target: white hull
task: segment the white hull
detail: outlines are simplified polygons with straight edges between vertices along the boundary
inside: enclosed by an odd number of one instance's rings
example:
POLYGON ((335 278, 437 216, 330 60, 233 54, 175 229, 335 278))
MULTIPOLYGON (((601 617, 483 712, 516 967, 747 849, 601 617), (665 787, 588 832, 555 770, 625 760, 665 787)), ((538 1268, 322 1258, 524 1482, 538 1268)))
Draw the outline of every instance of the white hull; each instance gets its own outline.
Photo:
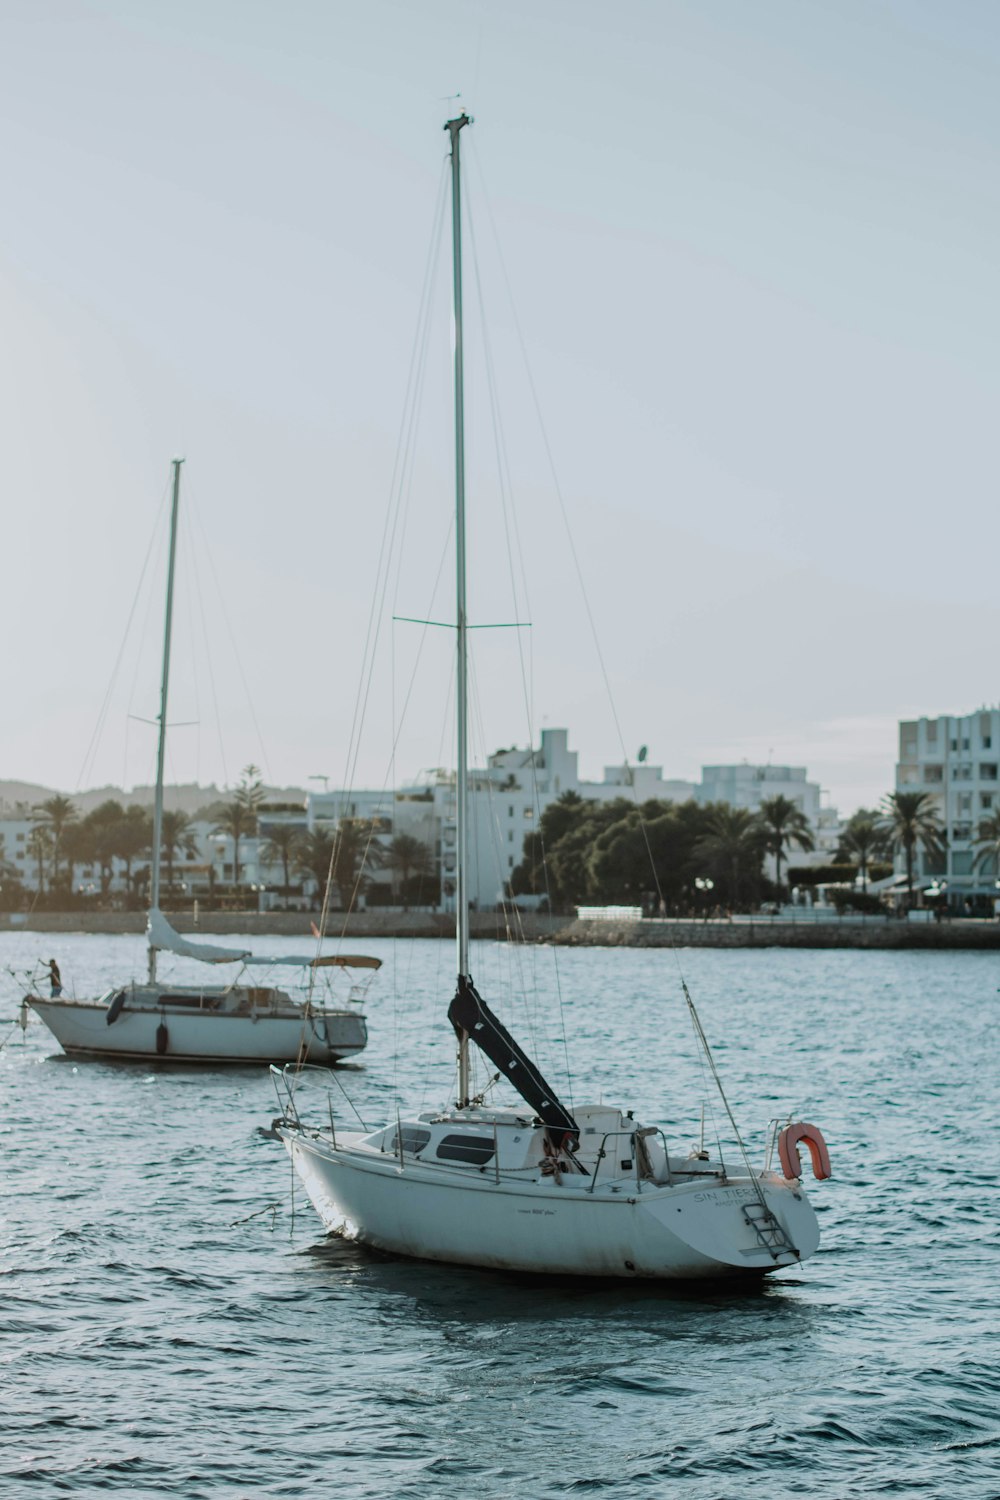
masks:
POLYGON ((346 1228, 361 1242, 386 1251, 424 1259, 523 1272, 619 1278, 700 1279, 765 1273, 800 1263, 818 1248, 818 1224, 799 1182, 788 1182, 770 1173, 757 1178, 701 1178, 672 1184, 565 1174, 519 1181, 499 1170, 436 1166, 371 1149, 373 1140, 340 1139, 337 1146, 323 1136, 289 1128, 281 1132, 298 1173, 327 1228, 346 1228), (777 1244, 768 1248, 745 1215, 744 1206, 756 1212, 762 1198, 783 1232, 777 1244))
POLYGON ((27 1002, 45 1024, 67 1054, 126 1059, 155 1059, 171 1062, 200 1062, 244 1064, 300 1061, 325 1065, 359 1053, 367 1043, 366 1021, 360 1013, 297 1008, 289 1014, 238 1013, 156 1005, 124 1009, 109 1026, 107 1004, 27 996, 27 1002), (166 1042, 164 1047, 161 1025, 166 1027, 166 1042))

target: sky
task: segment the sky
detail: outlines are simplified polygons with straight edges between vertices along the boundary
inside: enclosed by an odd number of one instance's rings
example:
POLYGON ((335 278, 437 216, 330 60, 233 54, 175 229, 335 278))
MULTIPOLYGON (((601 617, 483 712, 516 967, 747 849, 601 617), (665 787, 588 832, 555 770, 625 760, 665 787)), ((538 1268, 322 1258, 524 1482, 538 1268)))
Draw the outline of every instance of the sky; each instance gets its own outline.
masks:
POLYGON ((184 456, 168 775, 230 786, 252 761, 276 784, 384 785, 451 763, 450 634, 391 617, 450 619, 452 475, 448 230, 434 256, 450 114, 465 107, 476 119, 465 135, 470 617, 479 625, 520 621, 525 629, 475 632, 475 756, 566 726, 588 777, 644 746, 667 776, 697 779, 702 763, 803 763, 844 814, 891 789, 899 718, 965 712, 996 700, 998 520, 995 499, 1000 198, 1000 10, 990 3, 633 0, 613 7, 586 0, 283 0, 14 0, 0 9, 0 148, 4 226, 0 251, 0 397, 5 418, 0 774, 64 789, 152 780, 171 459, 184 456), (418 422, 406 417, 413 361, 422 372, 418 422), (430 320, 417 334, 428 265, 430 320))

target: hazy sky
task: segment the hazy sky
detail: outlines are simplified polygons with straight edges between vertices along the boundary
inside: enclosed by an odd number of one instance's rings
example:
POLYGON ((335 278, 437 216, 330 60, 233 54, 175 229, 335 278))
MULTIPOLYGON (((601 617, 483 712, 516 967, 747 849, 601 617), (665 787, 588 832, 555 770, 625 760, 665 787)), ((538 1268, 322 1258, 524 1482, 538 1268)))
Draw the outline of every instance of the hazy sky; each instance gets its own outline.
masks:
MULTIPOLYGON (((898 717, 968 710, 997 698, 996 481, 1000 233, 1000 10, 994 3, 817 3, 408 0, 197 0, 9 0, 0 10, 0 100, 4 625, 0 774, 61 786, 151 778, 155 714, 169 460, 186 456, 170 762, 175 779, 232 781, 250 759, 281 783, 344 772, 446 140, 441 128, 457 91, 471 113, 468 186, 514 506, 504 528, 473 266, 468 266, 471 615, 482 622, 522 617, 533 725, 568 726, 586 775, 621 756, 530 393, 491 225, 496 229, 626 744, 680 777, 718 761, 804 762, 844 812, 890 787, 898 717), (516 522, 525 571, 512 603, 505 534, 516 522), (135 599, 134 620, 97 742, 92 741, 135 599)), ((451 564, 433 593, 452 506, 447 262, 438 267, 423 409, 385 614, 448 616, 451 564)), ((392 729, 410 682, 420 629, 385 622, 356 773, 368 785, 451 760, 447 636, 439 631, 424 649, 392 770, 392 729)), ((514 633, 477 634, 476 753, 528 739, 528 713, 514 633)))

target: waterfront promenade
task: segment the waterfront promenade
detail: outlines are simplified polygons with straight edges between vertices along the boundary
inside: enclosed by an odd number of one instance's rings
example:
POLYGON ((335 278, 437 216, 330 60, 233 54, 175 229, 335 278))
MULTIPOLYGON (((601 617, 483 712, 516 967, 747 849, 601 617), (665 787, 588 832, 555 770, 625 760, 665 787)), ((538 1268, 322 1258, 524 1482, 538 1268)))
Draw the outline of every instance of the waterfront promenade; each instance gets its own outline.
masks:
MULTIPOLYGON (((589 920, 521 913, 513 922, 500 912, 472 914, 472 937, 500 942, 509 938, 567 946, 659 948, 850 948, 887 950, 908 949, 1000 949, 1000 922, 968 919, 913 921, 882 917, 744 916, 708 919, 589 920)), ((438 912, 377 910, 353 914, 346 922, 338 912, 331 915, 327 936, 361 942, 366 938, 453 938, 453 917, 438 912)), ((310 915, 302 912, 239 913, 219 911, 200 913, 197 925, 189 912, 169 915, 177 931, 190 935, 285 936, 311 942, 310 915)), ((0 913, 0 930, 60 933, 139 934, 145 931, 145 914, 114 912, 37 912, 33 914, 0 913)))

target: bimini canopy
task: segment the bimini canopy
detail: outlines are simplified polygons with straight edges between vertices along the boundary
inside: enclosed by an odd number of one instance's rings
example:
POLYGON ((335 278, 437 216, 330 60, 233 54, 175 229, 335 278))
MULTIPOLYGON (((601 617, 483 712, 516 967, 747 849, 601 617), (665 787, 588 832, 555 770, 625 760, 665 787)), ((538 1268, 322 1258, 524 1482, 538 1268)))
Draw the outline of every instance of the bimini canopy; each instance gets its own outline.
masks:
POLYGON ((248 950, 229 949, 201 942, 193 942, 177 933, 160 910, 154 909, 149 912, 147 923, 147 938, 151 948, 209 963, 241 962, 246 965, 269 966, 277 965, 316 968, 332 966, 379 969, 381 961, 373 957, 348 955, 278 956, 255 956, 248 950))

